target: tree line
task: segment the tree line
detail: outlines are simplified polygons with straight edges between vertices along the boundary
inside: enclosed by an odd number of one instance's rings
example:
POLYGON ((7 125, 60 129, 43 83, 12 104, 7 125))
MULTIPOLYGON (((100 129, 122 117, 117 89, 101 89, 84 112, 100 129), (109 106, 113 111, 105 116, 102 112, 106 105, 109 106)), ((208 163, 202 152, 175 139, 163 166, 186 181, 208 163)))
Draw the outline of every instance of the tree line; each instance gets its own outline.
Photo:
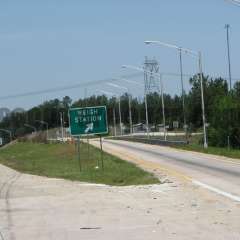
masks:
MULTIPOLYGON (((233 89, 229 90, 227 81, 222 78, 211 78, 208 76, 203 76, 203 83, 205 103, 207 121, 208 125, 208 136, 209 144, 213 146, 219 146, 223 147, 229 144, 234 148, 238 148, 240 144, 240 82, 236 82, 233 89)), ((62 99, 54 99, 43 103, 24 112, 16 112, 12 113, 3 119, 0 123, 0 128, 11 130, 16 138, 32 131, 32 130, 24 126, 26 123, 34 126, 39 129, 45 128, 39 121, 40 120, 47 122, 50 128, 60 127, 60 112, 63 113, 65 126, 68 127, 68 109, 71 107, 82 107, 103 105, 107 105, 109 126, 113 125, 113 116, 115 111, 117 122, 119 117, 118 106, 118 99, 115 97, 109 98, 104 95, 100 96, 94 95, 87 98, 82 98, 74 102, 68 95, 62 99)), ((183 128, 184 114, 185 114, 188 131, 201 131, 202 123, 201 93, 200 86, 199 75, 194 75, 189 81, 191 85, 190 91, 182 96, 178 95, 171 96, 170 94, 164 94, 166 124, 171 129, 174 120, 180 122, 180 128, 183 128), (185 101, 185 107, 184 112, 182 104, 183 96, 185 101)), ((163 123, 161 98, 158 92, 154 92, 147 95, 149 122, 152 127, 163 123)), ((141 123, 145 123, 145 108, 144 99, 139 99, 133 96, 131 101, 132 109, 132 120, 134 124, 141 123)), ((129 127, 129 121, 128 94, 126 93, 121 96, 121 115, 123 124, 129 127)), ((0 131, 1 135, 7 134, 0 131)))

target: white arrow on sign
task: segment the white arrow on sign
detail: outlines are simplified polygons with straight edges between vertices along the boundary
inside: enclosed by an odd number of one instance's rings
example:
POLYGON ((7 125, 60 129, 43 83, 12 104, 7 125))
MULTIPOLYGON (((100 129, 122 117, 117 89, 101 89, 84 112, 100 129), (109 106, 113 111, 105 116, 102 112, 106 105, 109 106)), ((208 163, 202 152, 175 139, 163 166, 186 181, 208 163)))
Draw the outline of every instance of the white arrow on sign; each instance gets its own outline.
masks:
POLYGON ((90 123, 86 125, 88 127, 85 129, 85 133, 89 133, 88 132, 93 130, 93 123, 90 123))

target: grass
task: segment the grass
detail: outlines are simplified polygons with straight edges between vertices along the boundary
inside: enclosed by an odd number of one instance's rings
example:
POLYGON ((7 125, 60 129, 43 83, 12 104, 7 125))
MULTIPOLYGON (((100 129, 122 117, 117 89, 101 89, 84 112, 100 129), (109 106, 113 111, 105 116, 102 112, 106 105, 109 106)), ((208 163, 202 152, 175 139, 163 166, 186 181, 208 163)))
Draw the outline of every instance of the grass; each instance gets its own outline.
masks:
POLYGON ((62 178, 72 180, 94 183, 99 183, 117 186, 152 184, 159 183, 159 180, 151 174, 126 161, 120 159, 107 153, 103 153, 104 165, 104 172, 101 168, 97 169, 95 168, 101 156, 100 150, 84 143, 81 143, 81 154, 82 170, 80 173, 78 159, 74 144, 46 144, 23 142, 25 143, 17 143, 4 149, 0 149, 0 163, 19 171, 25 173, 56 178, 62 178), (88 160, 88 146, 89 148, 90 155, 88 160))
POLYGON ((175 148, 177 148, 190 151, 201 152, 203 153, 216 155, 223 156, 231 158, 240 159, 240 150, 236 149, 232 149, 216 147, 212 147, 210 146, 206 149, 204 149, 202 145, 196 144, 188 144, 190 145, 180 146, 175 146, 175 148))

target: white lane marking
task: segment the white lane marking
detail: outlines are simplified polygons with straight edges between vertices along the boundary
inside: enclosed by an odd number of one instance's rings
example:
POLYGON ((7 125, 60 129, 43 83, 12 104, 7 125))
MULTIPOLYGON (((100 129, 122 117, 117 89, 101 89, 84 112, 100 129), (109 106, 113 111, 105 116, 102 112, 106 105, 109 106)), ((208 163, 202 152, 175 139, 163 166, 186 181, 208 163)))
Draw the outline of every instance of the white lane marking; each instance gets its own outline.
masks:
POLYGON ((227 192, 221 190, 206 184, 196 180, 193 180, 192 183, 196 185, 200 186, 209 190, 216 193, 231 199, 235 201, 240 202, 240 197, 227 192))

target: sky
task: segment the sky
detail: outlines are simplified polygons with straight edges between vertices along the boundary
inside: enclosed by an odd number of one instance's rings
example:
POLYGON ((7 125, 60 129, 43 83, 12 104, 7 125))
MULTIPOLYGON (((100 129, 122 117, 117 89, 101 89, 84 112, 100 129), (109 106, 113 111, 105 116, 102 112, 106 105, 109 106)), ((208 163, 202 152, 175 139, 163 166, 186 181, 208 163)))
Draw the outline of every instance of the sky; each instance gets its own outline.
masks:
MULTIPOLYGON (((144 45, 144 40, 158 40, 192 49, 197 51, 201 50, 203 54, 203 64, 204 72, 212 76, 228 76, 226 40, 226 31, 224 27, 226 23, 231 25, 230 35, 231 47, 232 74, 234 78, 240 78, 239 57, 240 23, 240 7, 223 0, 123 0, 119 1, 113 0, 20 0, 0 0, 0 97, 22 93, 106 79, 115 78, 127 74, 136 74, 131 70, 125 70, 120 67, 125 64, 129 65, 142 66, 144 62, 144 57, 154 58, 159 61, 161 72, 168 72, 179 73, 179 59, 175 50, 157 46, 148 46, 144 45)), ((49 93, 33 96, 0 100, 0 107, 7 107, 11 109, 18 107, 29 108, 50 99, 59 98, 68 95, 74 99, 93 94, 100 87, 105 90, 113 90, 101 83, 101 86, 92 86, 87 89, 83 88, 78 88, 61 92, 49 93)), ((189 56, 183 56, 183 63, 184 73, 193 74, 197 72, 197 60, 189 56)), ((179 77, 166 78, 164 84, 166 92, 174 93, 179 91, 179 77)), ((142 90, 132 85, 130 91, 136 94, 141 94, 142 90)), ((184 81, 186 88, 189 88, 187 77, 184 81)), ((143 81, 143 77, 139 76, 135 81, 143 81)), ((123 82, 118 83, 123 86, 123 82)))

